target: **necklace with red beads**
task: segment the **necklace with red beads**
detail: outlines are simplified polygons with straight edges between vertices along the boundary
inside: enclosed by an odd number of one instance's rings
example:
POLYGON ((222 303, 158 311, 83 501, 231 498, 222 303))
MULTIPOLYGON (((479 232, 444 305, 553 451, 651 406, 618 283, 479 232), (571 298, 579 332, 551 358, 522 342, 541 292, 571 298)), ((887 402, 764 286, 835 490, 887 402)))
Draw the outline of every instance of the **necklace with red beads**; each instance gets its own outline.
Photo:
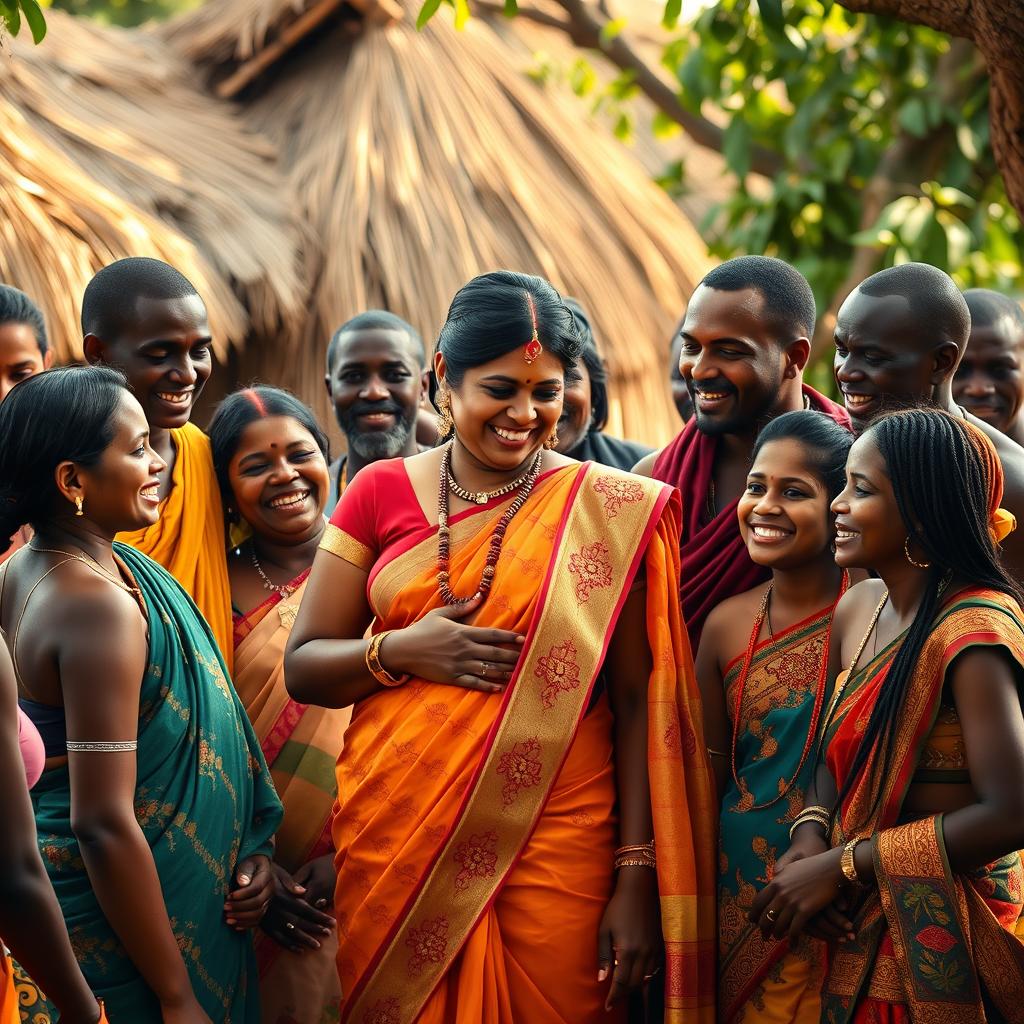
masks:
MULTIPOLYGON (((453 606, 468 603, 476 594, 458 598, 450 588, 450 544, 449 511, 451 480, 451 458, 453 444, 449 442, 441 459, 438 510, 438 540, 437 579, 439 592, 445 604, 453 606)), ((529 470, 521 480, 517 493, 497 523, 491 537, 488 553, 477 593, 484 597, 491 589, 506 530, 511 521, 526 502, 539 476, 543 453, 538 451, 529 470)))

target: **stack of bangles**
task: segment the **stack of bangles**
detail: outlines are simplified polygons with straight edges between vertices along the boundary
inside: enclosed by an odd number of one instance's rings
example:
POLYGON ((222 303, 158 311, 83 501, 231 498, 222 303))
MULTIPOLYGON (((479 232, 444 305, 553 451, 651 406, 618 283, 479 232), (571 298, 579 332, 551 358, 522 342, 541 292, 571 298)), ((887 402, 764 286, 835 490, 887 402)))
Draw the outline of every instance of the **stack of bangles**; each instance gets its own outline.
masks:
POLYGON ((641 866, 656 869, 655 845, 654 840, 647 843, 622 846, 614 851, 614 866, 615 870, 625 867, 634 866, 641 866))
POLYGON ((390 688, 401 686, 409 680, 409 674, 404 674, 399 677, 395 677, 384 668, 380 660, 380 650, 383 642, 393 630, 387 630, 373 636, 368 645, 365 656, 366 666, 371 675, 383 686, 390 688))
POLYGON ((791 841, 796 830, 801 826, 810 822, 820 825, 826 836, 829 834, 832 818, 831 812, 825 807, 821 805, 814 805, 806 808, 798 814, 790 829, 789 834, 791 841))

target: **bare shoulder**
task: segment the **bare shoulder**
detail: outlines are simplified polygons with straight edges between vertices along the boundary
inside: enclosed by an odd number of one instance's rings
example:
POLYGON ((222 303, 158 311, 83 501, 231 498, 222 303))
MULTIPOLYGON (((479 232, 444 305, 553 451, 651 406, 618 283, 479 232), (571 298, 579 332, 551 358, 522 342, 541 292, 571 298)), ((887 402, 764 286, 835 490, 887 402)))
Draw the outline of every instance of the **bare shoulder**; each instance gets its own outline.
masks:
POLYGON ((833 633, 845 637, 847 630, 854 631, 863 629, 886 592, 885 584, 879 579, 868 578, 852 586, 838 603, 833 618, 833 633))
POLYGON ((991 440, 1003 467, 1006 494, 1018 502, 1024 500, 1024 448, 1005 434, 969 413, 966 416, 967 421, 982 431, 991 440))
POLYGON ((645 456, 633 467, 632 472, 637 475, 652 478, 654 467, 658 459, 661 455, 664 449, 660 449, 645 456))
POLYGON ((713 609, 706 620, 701 635, 700 648, 702 652, 709 653, 713 652, 720 666, 727 664, 734 656, 745 648, 756 616, 761 606, 768 583, 763 583, 752 589, 724 600, 713 609))

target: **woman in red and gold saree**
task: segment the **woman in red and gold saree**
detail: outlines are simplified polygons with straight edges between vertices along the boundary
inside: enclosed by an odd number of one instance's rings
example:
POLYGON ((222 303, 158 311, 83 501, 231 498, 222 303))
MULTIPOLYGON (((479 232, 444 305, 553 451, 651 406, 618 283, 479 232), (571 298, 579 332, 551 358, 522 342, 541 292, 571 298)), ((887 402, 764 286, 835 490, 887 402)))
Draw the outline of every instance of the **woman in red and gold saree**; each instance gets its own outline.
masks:
POLYGON ((263 1024, 337 1021, 340 1005, 340 988, 336 969, 337 939, 330 903, 334 887, 333 855, 330 822, 337 793, 334 770, 351 712, 304 705, 293 701, 285 688, 283 660, 285 648, 325 524, 322 513, 328 490, 327 441, 310 410, 289 393, 263 385, 236 391, 220 404, 209 428, 214 461, 225 504, 246 535, 228 561, 234 620, 234 685, 254 729, 284 808, 284 818, 274 840, 275 895, 256 941, 263 1024))
POLYGON ((752 562, 771 570, 771 582, 724 601, 708 615, 695 664, 705 713, 705 732, 721 796, 718 882, 719 1020, 731 1024, 816 1024, 820 1016, 819 990, 824 968, 824 945, 805 936, 791 948, 786 941, 766 940, 747 916, 759 889, 772 877, 775 861, 789 846, 789 832, 813 776, 816 729, 823 710, 831 619, 837 603, 849 586, 849 575, 834 563, 834 520, 829 505, 844 487, 846 458, 854 438, 831 418, 814 411, 797 411, 774 418, 757 436, 746 487, 736 508, 740 531, 752 562))
POLYGON ((1024 845, 1024 722, 1020 688, 1024 680, 1024 623, 1017 586, 1000 565, 997 549, 1002 470, 987 438, 946 413, 913 411, 883 418, 855 443, 848 464, 848 487, 836 502, 839 564, 874 568, 881 577, 854 588, 841 604, 834 621, 833 663, 848 666, 838 674, 822 736, 824 759, 805 816, 775 880, 756 901, 753 914, 767 933, 798 933, 807 925, 834 941, 823 991, 823 1020, 830 1023, 1024 1021, 1024 944, 1013 933, 1021 912, 1024 875, 1017 850, 1024 845))
POLYGON ((356 704, 338 767, 339 811, 334 824, 343 1021, 407 1024, 622 1021, 618 999, 658 972, 663 933, 667 1021, 713 1020, 713 829, 710 781, 699 719, 699 703, 675 589, 678 572, 678 505, 669 488, 619 472, 573 461, 541 448, 559 418, 564 377, 579 350, 570 315, 546 281, 500 272, 472 282, 455 298, 436 364, 452 441, 439 450, 365 468, 346 490, 322 543, 286 659, 289 689, 302 700, 356 704))

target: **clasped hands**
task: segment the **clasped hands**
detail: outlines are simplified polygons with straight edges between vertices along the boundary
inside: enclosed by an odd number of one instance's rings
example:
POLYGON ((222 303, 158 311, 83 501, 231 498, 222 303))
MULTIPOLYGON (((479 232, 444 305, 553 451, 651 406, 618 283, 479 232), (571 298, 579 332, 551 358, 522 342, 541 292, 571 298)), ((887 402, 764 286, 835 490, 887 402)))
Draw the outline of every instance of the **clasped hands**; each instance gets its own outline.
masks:
POLYGON ((831 848, 821 836, 798 836, 792 846, 776 863, 772 881, 756 896, 748 916, 750 922, 759 926, 765 938, 796 940, 803 932, 830 942, 854 939, 856 935, 850 915, 850 889, 840 867, 841 847, 831 848))

